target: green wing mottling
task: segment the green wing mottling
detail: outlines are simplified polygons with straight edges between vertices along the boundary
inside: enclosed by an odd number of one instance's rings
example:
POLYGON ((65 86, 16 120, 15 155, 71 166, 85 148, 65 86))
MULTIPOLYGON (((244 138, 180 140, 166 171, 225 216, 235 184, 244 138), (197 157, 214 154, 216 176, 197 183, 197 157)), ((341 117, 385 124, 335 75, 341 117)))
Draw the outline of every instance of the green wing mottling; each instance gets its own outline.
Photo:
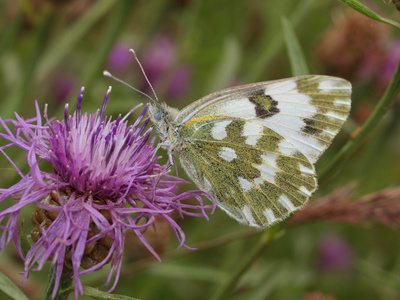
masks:
POLYGON ((316 183, 314 167, 305 156, 278 134, 262 125, 262 132, 255 133, 257 142, 253 145, 248 145, 246 141, 250 134, 244 134, 244 127, 247 122, 256 122, 237 118, 197 118, 181 128, 180 138, 189 142, 186 148, 180 154, 180 161, 183 167, 194 182, 202 189, 214 196, 219 206, 225 210, 233 217, 244 223, 257 227, 265 227, 284 218, 294 211, 302 207, 316 188, 316 183), (217 141, 212 135, 212 129, 217 123, 230 121, 225 130, 227 136, 217 141), (227 150, 234 155, 228 159, 221 157, 220 153, 227 150), (283 144, 285 148, 285 155, 281 149, 283 144), (284 202, 279 200, 283 198, 287 200, 284 202))

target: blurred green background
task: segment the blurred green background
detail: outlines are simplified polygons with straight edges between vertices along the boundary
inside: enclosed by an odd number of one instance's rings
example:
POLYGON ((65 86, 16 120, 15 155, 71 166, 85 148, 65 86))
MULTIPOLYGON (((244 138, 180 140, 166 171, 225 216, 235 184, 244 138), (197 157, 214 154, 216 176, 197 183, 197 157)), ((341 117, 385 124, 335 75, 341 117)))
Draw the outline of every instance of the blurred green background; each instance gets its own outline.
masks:
MULTIPOLYGON (((49 117, 62 117, 65 103, 70 102, 70 110, 74 107, 80 87, 85 86, 83 109, 92 113, 98 108, 109 85, 114 86, 106 111, 113 115, 124 114, 138 103, 148 101, 144 97, 128 88, 103 76, 104 69, 152 96, 138 66, 128 52, 129 47, 135 50, 160 99, 177 108, 181 108, 207 94, 229 86, 295 76, 298 59, 290 60, 287 51, 294 39, 289 33, 295 33, 310 74, 336 75, 350 80, 353 85, 352 112, 342 131, 317 164, 317 170, 321 170, 370 115, 386 88, 400 58, 400 30, 367 18, 338 1, 305 0, 301 1, 217 0, 113 1, 109 0, 19 1, 0 0, 0 116, 4 119, 12 117, 14 111, 26 118, 34 116, 34 100, 38 101, 42 111, 47 102, 49 117)), ((239 281, 236 287, 225 299, 400 299, 400 242, 398 230, 377 224, 348 225, 324 222, 317 222, 287 229, 282 237, 271 243, 239 281)), ((187 236, 186 244, 199 250, 176 250, 178 244, 174 237, 160 242, 163 261, 159 262, 133 247, 127 249, 119 283, 114 293, 145 299, 209 299, 258 243, 262 233, 240 225, 218 209, 208 221, 188 218, 179 222, 187 236)), ((360 147, 342 163, 334 175, 321 182, 318 192, 312 197, 313 201, 351 183, 357 183, 356 194, 360 196, 400 185, 400 106, 397 102, 360 147)), ((19 285, 23 266, 10 245, 0 256, 0 270, 19 285)), ((41 299, 47 276, 47 269, 38 273, 32 272, 28 281, 19 287, 32 299, 41 299)), ((382 16, 397 21, 400 17, 394 5, 380 0, 363 3, 382 16)), ((5 159, 0 157, 0 188, 6 188, 18 179, 15 171, 5 159)), ((84 285, 101 288, 105 281, 108 269, 82 277, 84 285)), ((29 211, 24 218, 26 233, 31 229, 29 211)))

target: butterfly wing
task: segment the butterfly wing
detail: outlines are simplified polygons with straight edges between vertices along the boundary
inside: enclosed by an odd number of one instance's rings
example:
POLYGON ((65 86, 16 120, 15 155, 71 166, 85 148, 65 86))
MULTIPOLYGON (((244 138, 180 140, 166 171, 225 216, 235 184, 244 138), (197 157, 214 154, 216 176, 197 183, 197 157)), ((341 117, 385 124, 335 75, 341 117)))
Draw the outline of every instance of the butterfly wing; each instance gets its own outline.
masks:
POLYGON ((185 146, 179 151, 180 162, 191 179, 202 189, 213 195, 220 207, 237 220, 255 227, 266 227, 283 218, 302 207, 316 188, 316 176, 313 164, 328 146, 339 131, 349 113, 351 86, 349 82, 339 78, 324 76, 302 76, 293 78, 252 84, 231 88, 206 96, 183 109, 176 117, 175 123, 179 125, 178 140, 185 141, 185 146))
POLYGON ((255 121, 279 134, 304 154, 310 162, 315 163, 319 157, 329 145, 342 126, 350 111, 350 104, 351 84, 344 79, 326 76, 311 75, 245 85, 227 89, 209 95, 191 104, 181 111, 177 118, 177 124, 189 124, 198 118, 205 117, 232 117, 255 121))
POLYGON ((208 192, 216 199, 218 205, 234 218, 243 223, 256 227, 262 228, 270 225, 284 218, 294 211, 302 207, 316 187, 316 183, 314 167, 304 155, 293 145, 280 135, 256 121, 229 117, 201 117, 193 120, 182 127, 180 131, 181 138, 191 141, 181 153, 179 157, 182 166, 199 188, 208 192))

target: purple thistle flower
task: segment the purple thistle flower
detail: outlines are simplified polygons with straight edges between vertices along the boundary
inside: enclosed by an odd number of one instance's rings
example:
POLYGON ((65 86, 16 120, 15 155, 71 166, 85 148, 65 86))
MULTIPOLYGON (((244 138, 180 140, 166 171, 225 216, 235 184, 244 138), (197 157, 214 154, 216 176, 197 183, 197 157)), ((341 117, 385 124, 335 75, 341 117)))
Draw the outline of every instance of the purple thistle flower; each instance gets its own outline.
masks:
POLYGON ((318 258, 318 265, 323 269, 329 271, 346 271, 352 268, 353 262, 353 253, 351 248, 346 242, 343 238, 338 235, 332 235, 327 235, 322 238, 318 247, 317 260, 318 258))
POLYGON ((47 118, 47 106, 44 112, 46 123, 42 125, 42 118, 36 101, 36 117, 26 120, 15 114, 16 120, 0 121, 6 133, 0 133, 0 137, 10 143, 0 147, 0 152, 10 161, 22 179, 8 189, 0 189, 0 203, 10 197, 15 201, 13 205, 0 212, 1 235, 0 250, 13 239, 21 256, 25 263, 25 280, 31 270, 40 271, 47 260, 51 260, 56 277, 53 298, 57 292, 64 267, 72 269, 76 297, 83 292, 80 276, 97 270, 109 262, 112 268, 105 285, 115 279, 108 293, 116 287, 120 271, 126 234, 127 229, 132 230, 152 254, 158 259, 160 258, 143 236, 144 231, 153 224, 155 217, 161 217, 169 223, 180 243, 179 247, 184 246, 185 234, 177 223, 170 216, 176 211, 182 219, 185 215, 208 218, 206 210, 215 208, 215 203, 204 206, 202 196, 209 197, 206 193, 199 191, 189 191, 176 195, 177 185, 187 182, 179 178, 168 175, 168 167, 157 164, 158 159, 155 155, 154 139, 149 140, 151 129, 146 129, 149 120, 145 118, 147 105, 133 125, 128 126, 126 119, 139 105, 131 110, 125 117, 118 116, 116 120, 105 116, 105 110, 111 88, 107 92, 101 109, 93 114, 81 113, 83 87, 79 93, 76 110, 71 117, 66 104, 64 120, 60 121, 47 118), (32 233, 32 238, 35 242, 24 258, 18 239, 18 217, 21 209, 33 202, 37 207, 32 219, 35 227, 32 233), (24 175, 5 152, 13 145, 26 151, 26 161, 31 169, 24 175), (97 260, 91 256, 91 250, 97 246, 102 247, 103 255, 97 260), (200 205, 189 204, 186 200, 193 196, 200 205), (46 171, 49 164, 53 167, 51 172, 46 171), (81 266, 87 270, 79 270, 81 266))

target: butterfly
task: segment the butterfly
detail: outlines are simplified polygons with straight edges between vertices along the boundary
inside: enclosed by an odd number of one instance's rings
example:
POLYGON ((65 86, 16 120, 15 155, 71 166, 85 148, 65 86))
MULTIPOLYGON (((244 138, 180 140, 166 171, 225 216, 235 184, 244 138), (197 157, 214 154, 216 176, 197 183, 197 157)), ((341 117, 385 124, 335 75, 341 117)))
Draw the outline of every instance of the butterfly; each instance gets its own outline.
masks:
POLYGON ((346 120, 350 110, 351 83, 343 79, 329 76, 311 75, 245 85, 228 88, 211 94, 192 103, 180 111, 158 101, 149 104, 149 112, 150 118, 162 140, 162 147, 167 149, 169 155, 178 155, 180 163, 192 181, 202 190, 213 196, 218 206, 230 216, 242 223, 259 228, 265 228, 285 218, 302 207, 317 188, 316 174, 314 164, 332 141, 346 120))
POLYGON ((215 200, 218 206, 230 216, 242 223, 258 228, 265 228, 287 217, 304 206, 317 187, 316 173, 314 164, 330 144, 348 117, 351 103, 351 83, 341 78, 318 75, 301 76, 278 80, 255 83, 228 88, 211 94, 192 103, 180 111, 158 100, 134 51, 130 49, 155 95, 155 100, 105 71, 104 75, 121 82, 150 98, 148 113, 161 139, 161 147, 167 149, 171 161, 174 154, 178 155, 180 163, 191 180, 202 190, 210 194, 215 200))

